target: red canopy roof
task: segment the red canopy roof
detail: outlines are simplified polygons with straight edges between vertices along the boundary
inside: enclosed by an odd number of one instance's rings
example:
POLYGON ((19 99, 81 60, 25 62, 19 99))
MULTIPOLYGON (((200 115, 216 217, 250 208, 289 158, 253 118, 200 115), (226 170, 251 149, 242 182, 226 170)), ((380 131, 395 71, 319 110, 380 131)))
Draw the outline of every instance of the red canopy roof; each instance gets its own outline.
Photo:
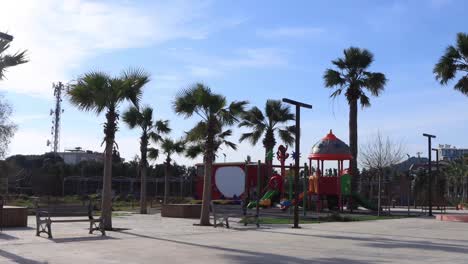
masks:
POLYGON ((348 145, 336 137, 332 132, 332 130, 330 130, 329 134, 328 134, 314 145, 309 156, 309 159, 316 160, 351 160, 352 156, 348 145))

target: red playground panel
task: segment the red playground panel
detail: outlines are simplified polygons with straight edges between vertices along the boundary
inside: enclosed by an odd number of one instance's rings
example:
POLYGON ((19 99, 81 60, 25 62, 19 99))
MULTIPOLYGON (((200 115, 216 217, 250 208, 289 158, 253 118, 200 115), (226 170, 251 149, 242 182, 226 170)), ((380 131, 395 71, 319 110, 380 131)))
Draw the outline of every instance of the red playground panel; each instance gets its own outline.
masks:
MULTIPOLYGON (((255 191, 257 184, 257 163, 251 163, 247 165, 247 175, 245 175, 245 163, 241 162, 236 163, 214 163, 212 169, 212 199, 216 200, 219 199, 234 199, 243 196, 247 190, 255 191)), ((201 199, 202 197, 204 181, 203 177, 204 173, 204 164, 196 164, 197 172, 195 183, 195 199, 201 199)), ((262 176, 266 175, 266 168, 265 164, 261 164, 260 170, 262 176)), ((260 186, 265 186, 265 178, 260 186)))

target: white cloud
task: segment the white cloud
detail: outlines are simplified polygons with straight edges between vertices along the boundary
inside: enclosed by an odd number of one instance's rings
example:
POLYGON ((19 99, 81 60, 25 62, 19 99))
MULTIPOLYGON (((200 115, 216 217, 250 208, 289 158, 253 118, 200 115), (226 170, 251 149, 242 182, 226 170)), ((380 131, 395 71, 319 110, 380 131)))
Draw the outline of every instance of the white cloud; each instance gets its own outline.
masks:
POLYGON ((287 52, 284 50, 273 48, 252 48, 248 49, 243 49, 236 51, 233 55, 224 57, 215 57, 192 55, 192 56, 185 54, 184 59, 192 61, 202 61, 203 64, 193 65, 187 66, 192 76, 201 78, 219 76, 229 71, 241 69, 245 69, 254 68, 258 69, 262 68, 283 67, 288 65, 287 52))
POLYGON ((13 115, 12 120, 14 123, 19 124, 25 123, 30 121, 48 119, 49 117, 50 116, 43 114, 29 114, 27 115, 13 115))
POLYGON ((452 3, 452 0, 431 0, 430 2, 430 6, 433 8, 438 9, 442 8, 452 3))
POLYGON ((70 73, 89 59, 103 53, 119 49, 133 48, 157 44, 176 39, 204 39, 211 30, 219 30, 219 26, 215 28, 209 25, 203 25, 194 21, 201 17, 207 7, 206 2, 175 1, 168 2, 164 4, 151 2, 142 6, 126 1, 105 1, 79 0, 68 1, 50 0, 24 0, 21 5, 15 0, 2 0, 0 12, 0 31, 7 31, 15 37, 12 43, 12 50, 28 49, 30 63, 11 68, 7 75, 7 80, 0 82, 0 89, 32 95, 49 96, 51 83, 55 81, 67 81, 74 77, 70 73))
POLYGON ((325 32, 325 29, 320 27, 278 27, 280 28, 270 29, 262 29, 257 31, 257 34, 262 37, 271 38, 290 38, 309 37, 313 37, 318 36, 325 32))
POLYGON ((206 78, 216 76, 220 74, 219 70, 213 68, 201 66, 188 66, 189 70, 192 76, 194 76, 202 78, 206 78))

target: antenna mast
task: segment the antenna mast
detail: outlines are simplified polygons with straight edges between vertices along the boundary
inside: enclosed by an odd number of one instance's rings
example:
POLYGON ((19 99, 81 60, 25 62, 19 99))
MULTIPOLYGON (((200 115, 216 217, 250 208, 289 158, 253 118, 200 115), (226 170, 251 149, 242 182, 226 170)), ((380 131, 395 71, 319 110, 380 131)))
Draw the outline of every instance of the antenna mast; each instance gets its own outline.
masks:
POLYGON ((52 125, 51 129, 52 141, 51 143, 48 139, 47 143, 47 146, 52 145, 52 150, 56 155, 59 150, 60 138, 60 127, 61 115, 64 111, 61 106, 62 100, 62 92, 65 88, 62 82, 58 82, 57 84, 53 83, 53 87, 55 100, 55 109, 51 109, 50 112, 51 117, 52 115, 52 125))

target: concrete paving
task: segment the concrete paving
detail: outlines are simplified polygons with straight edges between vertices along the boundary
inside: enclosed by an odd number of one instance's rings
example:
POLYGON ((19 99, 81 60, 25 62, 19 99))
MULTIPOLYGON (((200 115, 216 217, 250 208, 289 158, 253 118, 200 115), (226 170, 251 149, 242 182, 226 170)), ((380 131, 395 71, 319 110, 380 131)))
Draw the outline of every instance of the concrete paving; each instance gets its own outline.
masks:
POLYGON ((114 227, 130 229, 117 232, 109 232, 107 237, 87 234, 86 223, 60 224, 53 224, 54 240, 35 236, 35 218, 29 217, 29 227, 22 229, 7 229, 0 233, 0 263, 165 263, 323 263, 327 264, 338 263, 358 264, 371 263, 468 263, 468 223, 442 222, 429 218, 417 218, 361 222, 329 223, 302 225, 302 229, 292 229, 287 226, 264 226, 259 229, 234 224, 234 229, 192 226, 195 220, 162 218, 158 215, 133 215, 114 217, 114 227))

